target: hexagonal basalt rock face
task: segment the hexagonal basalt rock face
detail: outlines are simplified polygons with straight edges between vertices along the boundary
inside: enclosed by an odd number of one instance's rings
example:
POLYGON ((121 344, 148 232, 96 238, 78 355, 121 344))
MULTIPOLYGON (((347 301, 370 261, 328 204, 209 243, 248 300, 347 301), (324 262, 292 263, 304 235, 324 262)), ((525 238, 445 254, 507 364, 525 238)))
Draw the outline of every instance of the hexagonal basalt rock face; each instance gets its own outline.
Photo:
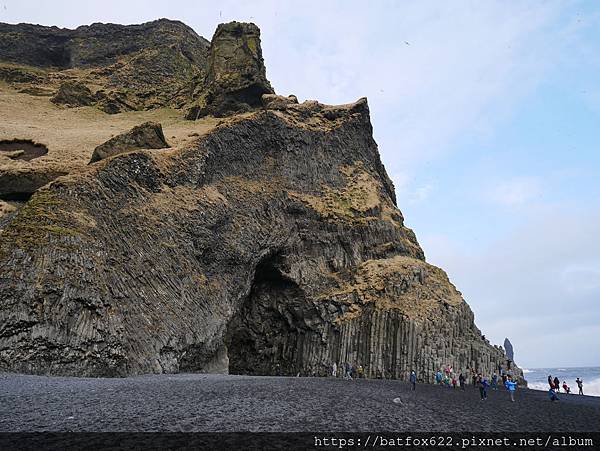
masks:
MULTIPOLYGON (((0 58, 37 66, 0 71, 18 85, 43 80, 56 90, 59 83, 78 81, 94 89, 95 108, 68 109, 20 92, 9 95, 37 109, 39 122, 60 114, 77 126, 58 134, 47 121, 48 154, 26 161, 26 149, 9 149, 0 156, 0 195, 22 196, 0 204, 0 371, 83 376, 124 376, 143 373, 227 371, 246 374, 325 375, 333 362, 362 364, 368 377, 406 378, 413 368, 425 382, 440 368, 450 366, 456 371, 491 373, 507 362, 503 350, 488 343, 474 324, 473 313, 443 271, 427 263, 414 233, 405 224, 373 137, 366 98, 348 105, 328 106, 312 100, 299 104, 294 96, 276 97, 266 77, 257 26, 235 22, 218 26, 210 46, 181 23, 162 20, 131 27, 97 24, 70 31, 23 25, 0 25, 0 32, 10 33, 10 44, 0 41, 0 58), (66 136, 73 147, 81 145, 84 133, 88 136, 84 164, 68 165, 55 147, 66 136), (188 117, 225 116, 192 122, 157 109, 151 118, 145 112, 161 105, 189 106, 188 117), (167 144, 158 120, 165 125, 172 148, 164 150, 167 144), (97 164, 86 165, 93 148, 97 164), (113 121, 97 136, 95 128, 113 121)), ((89 93, 80 89, 71 105, 89 93)), ((510 370, 522 378, 518 366, 510 370)), ((25 123, 30 111, 20 116, 25 123)))
POLYGON ((324 374, 333 362, 361 363, 370 377, 405 378, 413 367, 424 380, 445 364, 466 372, 470 367, 490 373, 505 359, 502 351, 486 343, 473 321, 473 314, 442 270, 427 264, 413 232, 405 226, 395 203, 393 186, 380 160, 373 138, 366 101, 334 108, 313 102, 231 118, 189 146, 164 152, 131 151, 51 184, 35 194, 0 234, 0 368, 11 371, 79 375, 127 375, 151 372, 222 371, 256 374, 324 374))

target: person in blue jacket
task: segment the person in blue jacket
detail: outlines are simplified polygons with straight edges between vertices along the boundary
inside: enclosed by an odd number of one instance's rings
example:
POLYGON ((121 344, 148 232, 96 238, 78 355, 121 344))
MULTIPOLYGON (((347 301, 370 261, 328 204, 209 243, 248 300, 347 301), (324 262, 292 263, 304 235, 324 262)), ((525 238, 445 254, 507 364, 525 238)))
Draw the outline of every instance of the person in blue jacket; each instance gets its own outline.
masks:
POLYGON ((411 371, 410 378, 409 378, 411 385, 411 389, 414 391, 416 389, 416 385, 417 379, 415 371, 413 371, 415 370, 411 371))
POLYGON ((511 400, 511 402, 515 402, 514 395, 515 392, 517 387, 517 382, 513 381, 511 376, 509 375, 506 380, 505 385, 506 388, 509 392, 511 400))
POLYGON ((552 402, 560 400, 557 394, 555 389, 554 388, 550 388, 548 392, 549 396, 549 397, 552 402))
POLYGON ((498 376, 495 372, 492 377, 491 383, 491 387, 493 390, 497 390, 498 378, 498 376))
POLYGON ((480 392, 481 400, 486 400, 487 398, 487 389, 489 385, 487 378, 483 377, 481 377, 479 381, 479 388, 480 392))

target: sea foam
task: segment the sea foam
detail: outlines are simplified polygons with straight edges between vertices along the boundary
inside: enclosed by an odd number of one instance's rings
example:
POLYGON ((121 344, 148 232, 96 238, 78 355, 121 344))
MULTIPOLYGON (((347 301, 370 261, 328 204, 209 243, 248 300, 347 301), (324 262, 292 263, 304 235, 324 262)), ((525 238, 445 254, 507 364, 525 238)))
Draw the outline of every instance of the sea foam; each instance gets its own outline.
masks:
MULTIPOLYGON (((584 394, 592 396, 600 396, 600 378, 596 378, 588 381, 584 380, 583 383, 584 394)), ((528 388, 536 390, 548 391, 549 387, 547 382, 532 382, 528 384, 528 388)), ((571 393, 576 394, 578 393, 578 389, 576 384, 572 384, 574 385, 570 385, 571 393)), ((561 393, 562 391, 562 385, 561 387, 561 393)))

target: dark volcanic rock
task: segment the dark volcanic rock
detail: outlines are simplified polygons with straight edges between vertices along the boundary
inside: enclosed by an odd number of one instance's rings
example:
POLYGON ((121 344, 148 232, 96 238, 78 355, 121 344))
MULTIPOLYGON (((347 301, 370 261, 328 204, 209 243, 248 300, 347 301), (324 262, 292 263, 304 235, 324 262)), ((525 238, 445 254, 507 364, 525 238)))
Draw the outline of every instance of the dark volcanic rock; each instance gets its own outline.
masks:
POLYGON ((261 98, 262 104, 265 108, 270 109, 280 109, 278 110, 286 109, 289 105, 298 104, 298 100, 296 96, 292 95, 286 97, 274 94, 263 94, 261 98))
POLYGON ((44 168, 37 169, 27 168, 21 168, 12 170, 0 170, 0 198, 5 199, 27 199, 38 189, 59 177, 67 173, 60 170, 44 168))
POLYGON ((24 68, 8 66, 6 67, 0 67, 0 80, 3 80, 7 82, 24 83, 41 83, 45 75, 43 73, 33 70, 29 68, 24 68))
MULTIPOLYGON (((503 349, 489 345, 475 325, 472 312, 442 270, 428 264, 413 232, 404 226, 391 183, 380 160, 372 132, 366 98, 349 105, 327 106, 311 100, 298 105, 296 97, 275 96, 265 73, 257 26, 233 22, 219 26, 210 45, 182 23, 162 20, 134 26, 96 24, 72 30, 26 25, 0 25, 0 77, 28 88, 60 89, 54 101, 70 105, 93 104, 108 113, 168 106, 189 107, 187 118, 234 115, 166 153, 144 149, 168 147, 159 124, 146 123, 95 148, 92 161, 107 160, 47 183, 64 173, 47 166, 12 160, 27 157, 25 149, 6 149, 10 167, 0 170, 0 194, 16 203, 3 205, 0 226, 0 371, 87 376, 118 376, 185 371, 291 375, 299 373, 324 375, 333 362, 363 364, 369 377, 406 378, 413 368, 425 382, 440 368, 449 365, 457 371, 478 370, 488 375, 506 362, 503 349)), ((39 160, 54 158, 51 152, 39 160)))
POLYGON ((190 101, 194 87, 193 80, 197 77, 203 77, 206 71, 209 42, 195 33, 192 29, 180 22, 162 19, 139 25, 94 24, 73 30, 25 24, 12 25, 0 23, 0 62, 26 67, 0 67, 0 78, 20 83, 40 81, 49 72, 61 74, 64 70, 77 68, 80 81, 102 86, 108 98, 100 102, 101 109, 111 113, 138 108, 124 108, 123 103, 111 98, 120 96, 124 90, 135 100, 129 99, 128 103, 139 104, 147 108, 166 106, 180 107, 190 101), (42 70, 42 76, 27 68, 31 66, 42 70))
POLYGON ((87 376, 120 376, 152 372, 226 371, 256 374, 324 374, 333 362, 360 362, 369 376, 405 378, 413 367, 424 381, 443 365, 452 365, 457 372, 473 368, 488 374, 505 360, 501 349, 488 345, 474 324, 472 312, 441 269, 427 264, 413 232, 404 226, 402 215, 395 205, 394 188, 381 163, 372 134, 366 99, 350 105, 330 107, 313 102, 231 118, 191 145, 168 152, 130 152, 54 182, 35 193, 0 234, 0 369, 17 372, 87 376))
POLYGON ((96 162, 112 156, 133 150, 140 149, 160 149, 170 147, 166 141, 163 132, 161 124, 153 122, 147 122, 133 128, 129 131, 114 137, 94 149, 90 163, 96 162))
POLYGON ((260 31, 257 26, 251 23, 232 22, 219 25, 212 39, 210 49, 208 61, 208 70, 205 78, 199 86, 195 94, 196 98, 186 117, 190 119, 196 119, 202 116, 209 115, 219 117, 241 112, 249 111, 261 106, 261 95, 274 92, 267 78, 260 43, 260 31))
POLYGON ((63 69, 79 67, 97 67, 110 65, 118 61, 121 56, 135 54, 144 50, 167 47, 179 51, 193 64, 204 65, 208 42, 196 34, 191 28, 180 22, 161 19, 139 25, 124 25, 95 23, 88 26, 81 26, 74 30, 27 24, 16 25, 0 23, 0 61, 22 64, 37 67, 49 67, 63 69))
MULTIPOLYGON (((260 31, 254 24, 233 22, 219 25, 211 43, 180 22, 162 19, 139 25, 121 25, 97 23, 72 30, 25 24, 12 25, 0 23, 0 62, 9 65, 0 67, 0 78, 15 83, 41 83, 63 78, 62 74, 68 71, 68 77, 78 77, 78 82, 92 86, 101 86, 96 99, 90 101, 91 93, 85 96, 86 100, 82 105, 97 104, 100 109, 110 114, 126 111, 168 106, 178 108, 187 107, 187 118, 194 119, 207 115, 220 117, 254 109, 261 105, 261 94, 274 93, 267 78, 260 45, 260 31)), ((73 105, 77 103, 58 102, 73 105)))
POLYGON ((51 101, 56 104, 70 106, 70 107, 89 106, 93 104, 95 99, 89 88, 82 83, 75 81, 68 81, 61 84, 56 94, 52 97, 51 101))

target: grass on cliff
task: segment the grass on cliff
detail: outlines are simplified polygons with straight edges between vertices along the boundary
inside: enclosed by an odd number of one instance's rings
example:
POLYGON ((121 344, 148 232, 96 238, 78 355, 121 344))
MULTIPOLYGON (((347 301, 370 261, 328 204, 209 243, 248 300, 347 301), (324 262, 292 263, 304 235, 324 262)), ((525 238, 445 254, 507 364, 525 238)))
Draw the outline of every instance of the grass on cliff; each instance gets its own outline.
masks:
POLYGON ((61 203, 52 192, 45 190, 41 190, 37 192, 17 214, 6 229, 4 229, 0 236, 3 243, 11 242, 21 249, 28 250, 35 248, 47 243, 51 237, 77 236, 83 233, 79 230, 74 228, 57 214, 61 207, 61 203))
POLYGON ((361 313, 362 306, 373 303, 378 309, 387 310, 397 310, 413 320, 422 321, 434 314, 444 304, 455 307, 459 306, 464 302, 461 295, 449 280, 447 274, 442 270, 421 260, 406 256, 397 255, 391 258, 364 261, 351 272, 340 279, 337 287, 323 294, 322 299, 334 299, 339 302, 349 304, 353 307, 343 316, 337 319, 337 322, 344 322, 358 317, 361 313))
POLYGON ((340 189, 333 189, 327 186, 323 187, 323 194, 318 196, 295 192, 289 194, 308 205, 326 219, 334 221, 342 221, 354 224, 364 224, 369 221, 380 219, 391 220, 386 213, 392 208, 383 197, 380 182, 368 172, 361 161, 356 161, 353 165, 340 167, 340 171, 346 181, 346 186, 340 189))

